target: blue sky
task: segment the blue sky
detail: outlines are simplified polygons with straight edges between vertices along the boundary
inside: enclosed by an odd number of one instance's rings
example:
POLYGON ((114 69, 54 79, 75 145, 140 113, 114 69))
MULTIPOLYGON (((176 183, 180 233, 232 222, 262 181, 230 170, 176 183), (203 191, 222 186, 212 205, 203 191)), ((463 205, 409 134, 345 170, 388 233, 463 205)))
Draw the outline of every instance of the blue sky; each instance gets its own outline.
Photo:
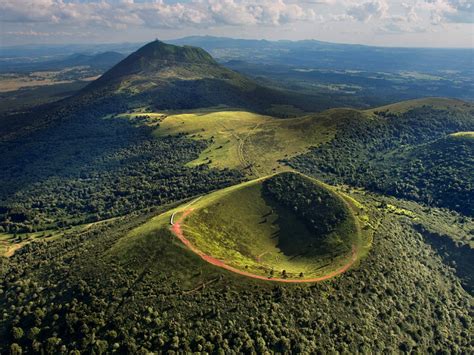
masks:
POLYGON ((0 0, 0 22, 1 30, 0 45, 9 45, 33 43, 95 43, 118 42, 142 42, 156 38, 169 39, 193 35, 210 35, 240 38, 293 39, 314 39, 336 42, 391 46, 458 47, 474 47, 474 0, 252 0, 0 0))

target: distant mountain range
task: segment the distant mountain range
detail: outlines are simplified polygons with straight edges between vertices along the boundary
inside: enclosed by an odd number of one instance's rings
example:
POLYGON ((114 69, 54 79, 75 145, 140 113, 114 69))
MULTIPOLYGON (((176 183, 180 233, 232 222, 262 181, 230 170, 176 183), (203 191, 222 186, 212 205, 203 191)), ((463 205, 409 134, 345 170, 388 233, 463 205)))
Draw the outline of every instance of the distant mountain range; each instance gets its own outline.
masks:
POLYGON ((240 60, 262 64, 278 64, 326 69, 385 71, 391 72, 403 70, 409 70, 425 72, 462 71, 473 73, 472 59, 474 54, 474 48, 454 49, 380 47, 362 45, 329 43, 315 40, 285 41, 252 40, 205 36, 193 36, 170 41, 172 44, 198 46, 208 51, 221 61, 240 60))
MULTIPOLYGON (((402 70, 409 70, 425 72, 465 71, 473 74, 472 60, 474 53, 474 48, 447 49, 431 48, 410 48, 380 47, 352 44, 341 44, 312 40, 291 41, 285 40, 280 41, 237 39, 224 37, 202 36, 192 36, 173 40, 164 40, 168 43, 178 45, 189 45, 203 48, 219 61, 240 60, 262 64, 279 64, 332 69, 382 71, 392 72, 402 70)), ((35 57, 60 56, 70 55, 78 53, 93 54, 105 51, 112 51, 128 54, 140 48, 145 43, 114 43, 116 44, 64 45, 36 45, 5 47, 0 47, 0 60, 4 58, 35 57)))
POLYGON ((126 54, 110 51, 93 54, 76 53, 63 57, 56 58, 49 60, 32 61, 26 60, 12 60, 0 59, 0 72, 13 72, 59 70, 66 68, 80 66, 87 66, 95 69, 106 70, 120 61, 125 57, 126 54))

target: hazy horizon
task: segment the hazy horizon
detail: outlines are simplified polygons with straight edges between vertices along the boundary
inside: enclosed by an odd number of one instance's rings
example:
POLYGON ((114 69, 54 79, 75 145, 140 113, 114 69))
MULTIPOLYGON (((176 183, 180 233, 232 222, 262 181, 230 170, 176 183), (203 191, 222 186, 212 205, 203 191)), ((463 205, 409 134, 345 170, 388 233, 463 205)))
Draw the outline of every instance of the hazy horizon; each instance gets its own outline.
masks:
POLYGON ((26 45, 35 43, 48 44, 91 44, 127 42, 146 42, 157 37, 164 40, 205 35, 246 39, 289 40, 299 40, 312 39, 327 42, 389 47, 456 48, 474 48, 474 6, 467 0, 370 0, 361 1, 349 0, 279 0, 275 1, 235 0, 105 0, 101 1, 89 0, 5 0, 0 3, 0 23, 1 29, 0 46, 26 45))
POLYGON ((299 39, 292 40, 284 39, 251 38, 223 36, 201 35, 189 35, 189 36, 166 38, 152 37, 141 40, 133 41, 122 41, 86 42, 88 41, 80 42, 50 43, 46 42, 34 43, 33 42, 21 44, 6 44, 0 43, 0 48, 12 48, 16 47, 20 48, 29 46, 38 47, 52 47, 75 46, 89 46, 93 47, 103 45, 135 45, 139 46, 157 40, 165 42, 173 42, 195 37, 198 38, 210 38, 249 41, 285 42, 291 42, 293 43, 309 41, 342 45, 348 45, 374 47, 387 48, 429 49, 441 49, 452 50, 459 49, 461 50, 470 49, 474 50, 474 46, 459 47, 425 46, 408 45, 404 46, 398 45, 377 45, 353 42, 354 43, 346 42, 328 41, 315 38, 299 39))

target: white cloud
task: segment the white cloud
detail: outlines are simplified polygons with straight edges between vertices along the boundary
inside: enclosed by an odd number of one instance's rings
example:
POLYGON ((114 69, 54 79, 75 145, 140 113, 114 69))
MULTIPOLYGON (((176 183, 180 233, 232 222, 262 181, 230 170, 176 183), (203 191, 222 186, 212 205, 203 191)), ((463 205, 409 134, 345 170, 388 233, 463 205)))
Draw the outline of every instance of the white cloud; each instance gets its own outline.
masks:
POLYGON ((1 0, 0 5, 0 21, 25 23, 32 22, 46 22, 54 24, 84 25, 93 24, 109 27, 144 26, 154 28, 206 27, 220 25, 277 25, 299 21, 313 20, 316 16, 312 9, 305 9, 297 3, 289 3, 283 0, 262 0, 258 1, 246 0, 194 0, 190 2, 169 4, 161 0, 150 2, 135 2, 131 0, 116 2, 109 0, 83 2, 59 0, 1 0))
POLYGON ((190 0, 179 0, 171 3, 164 0, 44 0, 0 0, 0 21, 15 23, 45 23, 84 26, 91 25, 115 28, 139 27, 172 29, 193 27, 204 28, 219 26, 234 26, 257 25, 274 26, 301 21, 321 21, 322 17, 334 21, 351 21, 368 22, 374 20, 401 17, 406 17, 407 21, 415 23, 423 21, 423 15, 428 16, 432 23, 451 22, 474 23, 474 0, 407 0, 403 2, 383 0, 190 0), (315 8, 325 9, 324 15, 315 13, 315 8), (392 14, 395 4, 398 4, 398 13, 392 14))
POLYGON ((347 8, 346 15, 354 19, 359 21, 366 22, 374 18, 380 18, 385 17, 389 8, 388 3, 384 0, 372 0, 370 1, 362 2, 358 2, 351 5, 347 8))
POLYGON ((13 43, 20 37, 47 37, 54 41, 56 36, 47 34, 71 33, 71 41, 83 33, 92 33, 105 40, 131 40, 138 41, 148 37, 173 38, 199 34, 253 38, 316 38, 326 40, 372 43, 387 34, 398 34, 391 39, 404 38, 402 34, 411 34, 406 38, 417 38, 419 45, 421 37, 413 33, 423 33, 438 47, 441 36, 428 36, 431 32, 443 33, 443 45, 450 45, 455 42, 447 38, 451 35, 465 46, 472 46, 474 0, 0 0, 0 19, 2 31, 1 41, 13 43))
POLYGON ((420 22, 423 20, 422 19, 419 15, 417 9, 416 4, 412 3, 402 3, 402 8, 404 8, 406 12, 406 13, 404 17, 405 18, 407 22, 420 22))
POLYGON ((415 33, 422 33, 427 32, 426 28, 422 26, 411 26, 404 22, 390 22, 384 25, 383 25, 378 28, 378 31, 385 34, 394 34, 415 33))
POLYGON ((474 23, 474 2, 471 0, 425 0, 418 4, 419 8, 430 11, 432 22, 437 24, 445 22, 462 23, 474 23))

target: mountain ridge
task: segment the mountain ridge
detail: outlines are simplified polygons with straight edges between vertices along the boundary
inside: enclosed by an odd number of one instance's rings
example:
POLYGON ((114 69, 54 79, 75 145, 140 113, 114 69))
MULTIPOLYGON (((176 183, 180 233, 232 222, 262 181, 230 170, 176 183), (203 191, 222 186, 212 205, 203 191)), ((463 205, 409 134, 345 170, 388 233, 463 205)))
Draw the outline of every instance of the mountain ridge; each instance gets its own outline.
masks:
MULTIPOLYGON (((98 102, 107 98, 117 99, 123 102, 127 102, 130 108, 145 107, 162 110, 173 109, 189 109, 204 108, 216 106, 237 107, 261 113, 269 113, 275 105, 285 106, 292 111, 319 111, 330 106, 328 102, 315 95, 298 94, 293 92, 264 86, 245 76, 221 65, 208 53, 203 49, 191 46, 177 46, 156 40, 147 44, 123 60, 86 87, 75 97, 79 100, 84 100, 88 102, 98 102)), ((287 114, 283 112, 281 116, 287 114)))

